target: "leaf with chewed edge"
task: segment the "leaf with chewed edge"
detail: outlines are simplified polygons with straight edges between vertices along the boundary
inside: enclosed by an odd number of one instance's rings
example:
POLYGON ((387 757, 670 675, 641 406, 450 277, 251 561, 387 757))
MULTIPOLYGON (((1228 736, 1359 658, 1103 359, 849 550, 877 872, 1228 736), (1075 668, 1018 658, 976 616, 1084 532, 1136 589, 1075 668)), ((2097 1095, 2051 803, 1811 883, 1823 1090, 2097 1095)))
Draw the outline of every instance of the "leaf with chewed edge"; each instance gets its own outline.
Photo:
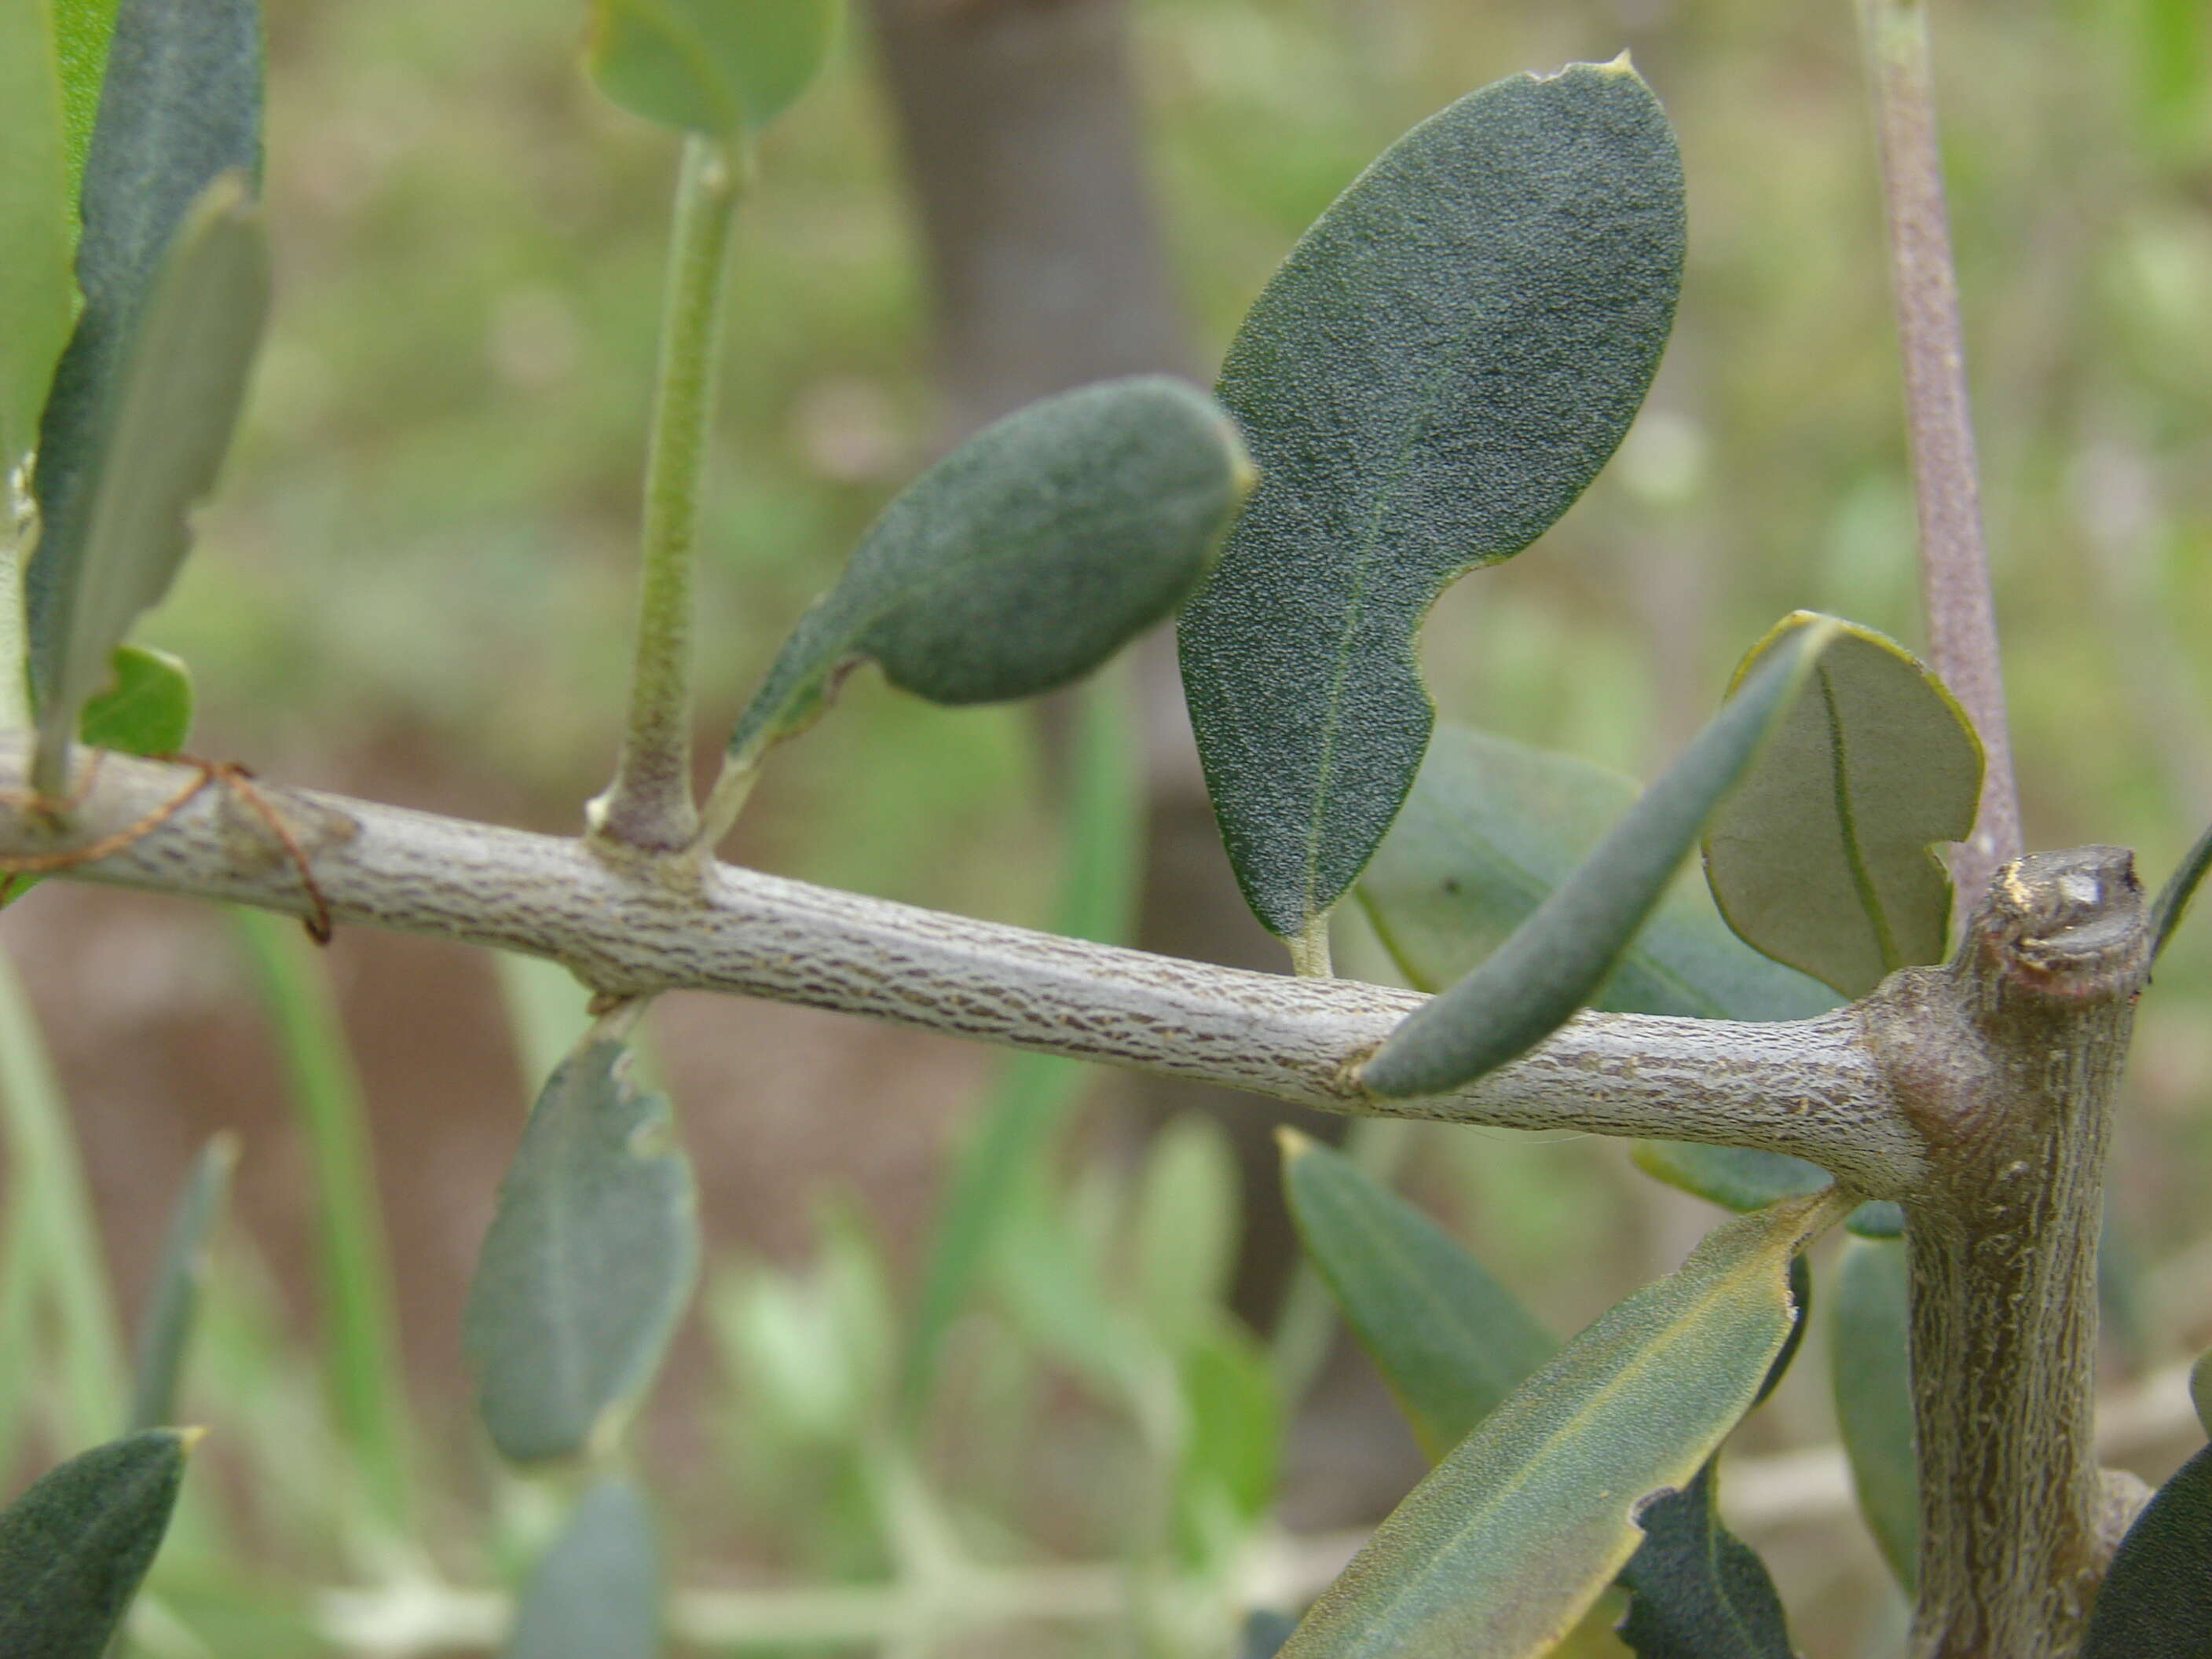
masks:
POLYGON ((1636 1516, 1645 1536, 1621 1575, 1632 1597, 1619 1633, 1639 1659, 1792 1659, 1785 1616, 1771 1577, 1759 1556, 1722 1526, 1717 1511, 1715 1465, 1709 1461, 1686 1487, 1648 1498, 1636 1516))
POLYGON ((479 1256, 465 1316, 464 1344, 477 1370, 480 1414, 496 1446, 507 1458, 526 1463, 583 1453, 647 1384, 671 1335, 696 1273, 699 1243, 690 1167, 672 1134, 669 1102, 630 1080, 623 1043, 590 1037, 548 1079, 501 1186, 497 1209, 479 1256))
POLYGON ((1441 590, 1468 570, 1510 557, 1531 544, 1582 494, 1622 439, 1650 382, 1672 323, 1684 247, 1681 165, 1664 112, 1625 57, 1609 64, 1573 64, 1553 76, 1514 76, 1468 94, 1408 132, 1360 175, 1302 238, 1260 295, 1231 343, 1216 389, 1250 442, 1262 478, 1212 577, 1183 611, 1179 638, 1186 696, 1224 842, 1247 900, 1263 925, 1297 939, 1338 902, 1388 830, 1420 765, 1434 714, 1414 662, 1414 636, 1441 590))
POLYGON ((1750 1406, 1796 1323, 1788 1268, 1790 1255, 1838 1212, 1838 1200, 1825 1194, 1726 1223, 1706 1237, 1680 1270, 1617 1304, 1533 1376, 1438 1466, 1380 1527, 1346 1571, 1311 1609, 1282 1653, 1285 1659, 1518 1659, 1550 1651, 1630 1559, 1642 1537, 1635 1510, 1647 1494, 1686 1484, 1750 1406))

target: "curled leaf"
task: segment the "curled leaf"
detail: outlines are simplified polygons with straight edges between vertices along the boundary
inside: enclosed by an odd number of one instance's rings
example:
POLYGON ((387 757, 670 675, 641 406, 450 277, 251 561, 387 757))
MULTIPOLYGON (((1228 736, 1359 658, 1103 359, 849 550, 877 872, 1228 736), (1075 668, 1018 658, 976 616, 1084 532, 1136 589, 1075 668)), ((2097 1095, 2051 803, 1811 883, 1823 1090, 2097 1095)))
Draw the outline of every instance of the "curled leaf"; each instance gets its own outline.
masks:
POLYGON ((892 683, 940 704, 968 704, 1023 697, 1057 688, 1093 670, 1137 633, 1165 617, 1206 573, 1252 475, 1233 428, 1205 394, 1164 376, 1143 376, 1103 383, 1036 402, 988 428, 935 465, 891 502, 866 535, 839 583, 803 617, 738 722, 729 747, 733 754, 754 753, 818 715, 840 673, 861 659, 876 659, 892 683))
MULTIPOLYGON (((1747 944, 1854 997, 1866 993, 1895 968, 1942 959, 1951 900, 1950 884, 1932 843, 1962 839, 1972 830, 1982 775, 1982 749, 1963 712, 1935 676, 1892 639, 1852 623, 1838 623, 1838 637, 1823 654, 1805 696, 1794 703, 1743 782, 1713 814, 1705 837, 1705 872, 1723 915, 1747 944)), ((1802 611, 1785 619, 1738 667, 1739 682, 1810 618, 1802 611)))

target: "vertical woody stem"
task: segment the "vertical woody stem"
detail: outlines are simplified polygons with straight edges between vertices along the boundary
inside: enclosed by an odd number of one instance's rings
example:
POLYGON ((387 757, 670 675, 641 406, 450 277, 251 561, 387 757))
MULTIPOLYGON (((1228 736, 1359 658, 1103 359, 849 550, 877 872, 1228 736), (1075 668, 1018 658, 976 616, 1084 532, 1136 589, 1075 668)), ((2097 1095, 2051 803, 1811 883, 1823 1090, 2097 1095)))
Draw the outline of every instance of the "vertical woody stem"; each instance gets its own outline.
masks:
POLYGON ((1929 1174, 1905 1200, 1919 1491, 1919 1599, 1910 1653, 1916 1659, 2063 1659, 2073 1653, 2106 1559, 2092 1423, 2097 1323, 2094 1265, 2111 1111, 2149 958, 2149 927, 2128 853, 2112 847, 2026 856, 2002 868, 1948 966, 1899 971, 1860 1006, 1863 1030, 1899 1103, 1927 1146, 1929 1174))
POLYGON ((1960 914, 1983 891, 1996 866, 2018 854, 2022 845, 1984 532, 1963 343, 1935 120, 1925 0, 1858 0, 1878 131, 1917 506, 1923 600, 1933 664, 1973 722, 1984 745, 1986 763, 1976 829, 1952 857, 1952 868, 1960 914))

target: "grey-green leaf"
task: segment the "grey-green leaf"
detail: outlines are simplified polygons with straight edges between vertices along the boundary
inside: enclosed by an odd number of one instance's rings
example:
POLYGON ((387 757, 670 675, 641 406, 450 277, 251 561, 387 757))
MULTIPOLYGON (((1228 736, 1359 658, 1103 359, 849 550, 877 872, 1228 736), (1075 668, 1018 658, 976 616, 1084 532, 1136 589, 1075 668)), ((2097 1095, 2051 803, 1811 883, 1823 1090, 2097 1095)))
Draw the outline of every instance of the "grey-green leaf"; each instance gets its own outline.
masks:
POLYGON ((2212 1659, 2212 1446, 2199 1450, 2160 1487, 2137 1516, 2115 1553, 2097 1596, 2080 1651, 2081 1659, 2212 1659))
POLYGON ((1434 719, 1413 653, 1416 632, 1441 589, 1470 568, 1505 559, 1529 544, 1579 496, 1621 440, 1648 387, 1672 323, 1685 241, 1680 160, 1658 101, 1625 60, 1500 82, 1464 97, 1405 136, 1357 179, 1297 244, 1254 305, 1231 347, 1217 389, 1251 442, 1262 479, 1213 576, 1182 614, 1180 630, 1185 691, 1224 841, 1249 902, 1270 930, 1293 938, 1331 908, 1367 862, 1415 779, 1434 719))
MULTIPOLYGON (((1449 721, 1440 725, 1404 807, 1354 890, 1377 935, 1414 988, 1435 992, 1470 971, 1574 872, 1577 864, 1636 799, 1634 780, 1577 757, 1536 749, 1449 721)), ((1836 1006, 1838 999, 1825 987, 1745 945, 1720 919, 1701 880, 1675 881, 1590 1004, 1600 1010, 1743 1020, 1783 1020, 1811 1017, 1836 1006)))
MULTIPOLYGON (((207 191, 225 173, 240 174, 249 193, 260 166, 261 40, 256 0, 125 0, 116 10, 80 199, 83 222, 75 270, 84 302, 44 410, 33 489, 42 521, 39 544, 27 576, 34 687, 43 714, 60 671, 70 596, 84 580, 79 569, 105 459, 122 447, 115 432, 124 374, 152 374, 141 316, 156 287, 180 283, 173 244, 188 221, 208 215, 207 191)), ((234 418, 219 378, 205 380, 179 413, 187 432, 173 435, 158 424, 171 465, 184 450, 212 446, 210 477, 234 418)), ((102 8, 88 4, 60 19, 65 89, 99 57, 102 8)), ((214 337, 186 344, 200 374, 210 374, 238 349, 230 339, 243 297, 236 295, 204 324, 214 337)), ((234 262, 231 234, 207 258, 234 262)), ((179 349, 173 317, 161 350, 179 349)), ((92 655, 96 672, 119 635, 92 655)))
POLYGON ((70 267, 73 236, 63 102, 52 0, 9 0, 0 6, 0 503, 5 501, 4 482, 35 441, 40 410, 72 324, 76 294, 70 267))
POLYGON ((128 1427, 134 1431, 176 1422, 176 1399, 200 1289, 206 1274, 211 1235, 221 1219, 238 1152, 236 1136, 223 1132, 208 1139, 194 1159, 173 1208, 138 1337, 128 1427))
POLYGON ((1786 1265, 1792 1252, 1833 1213, 1829 1199, 1816 1197, 1730 1221, 1708 1236, 1679 1271, 1616 1305, 1532 1376, 1457 1447, 1386 1520, 1282 1650, 1284 1659, 1512 1659, 1549 1652, 1632 1555, 1642 1536, 1634 1513, 1647 1493, 1686 1485, 1749 1406, 1794 1323, 1786 1265))
POLYGON ((837 0, 593 0, 585 60, 605 95, 634 113, 667 126, 716 134, 761 128, 787 107, 817 76, 835 37, 842 9, 837 0))
POLYGON ((226 173, 210 185, 185 216, 149 299, 133 319, 132 334, 93 434, 57 515, 45 518, 32 568, 32 653, 41 753, 65 747, 84 704, 108 680, 112 653, 140 613, 164 595, 189 546, 188 510, 211 489, 235 425, 267 307, 269 273, 266 239, 242 174, 226 173))
POLYGON ((518 1462, 571 1456, 594 1446, 649 1381, 696 1276, 698 1249, 695 1197, 690 1166, 674 1140, 669 1103, 631 1082, 622 1043, 590 1039, 556 1070, 542 1091, 501 1189, 498 1207, 481 1252, 465 1316, 464 1343, 478 1372, 480 1413, 498 1449, 518 1462))
POLYGON ((1562 884, 1479 967, 1403 1020, 1361 1071, 1363 1085, 1380 1096, 1400 1097, 1438 1092, 1469 1081, 1526 1052, 1589 1002, 1662 895, 1717 801, 1733 787, 1791 704, 1838 625, 1815 618, 1791 629, 1662 777, 1644 793, 1562 884))
POLYGON ((1620 1577, 1632 1595, 1631 1608, 1619 1628, 1621 1639, 1641 1659, 1793 1659, 1784 1610, 1771 1577, 1759 1555, 1726 1529, 1717 1514, 1716 1466, 1709 1460, 1686 1486, 1648 1498, 1636 1516, 1644 1536, 1620 1577))
POLYGON ((656 1529, 643 1493, 634 1481, 619 1476, 600 1479, 579 1501, 553 1545, 536 1565, 520 1596, 502 1659, 652 1659, 661 1651, 661 1579, 656 1529))
MULTIPOLYGON (((1838 639, 1824 653, 1806 695, 1793 706, 1744 781, 1711 817, 1705 841, 1705 874, 1722 913, 1746 942, 1851 996, 1863 995, 1897 967, 1941 960, 1951 900, 1950 884, 1931 844, 1963 838, 1972 831, 1983 773, 1980 744, 1964 714, 1935 676, 1892 639, 1854 624, 1841 624, 1838 639)), ((1784 622, 1743 660, 1737 678, 1754 672, 1765 653, 1779 647, 1808 617, 1801 612, 1784 622)))
POLYGON ((1917 1502, 1912 1404, 1910 1382, 1907 1278, 1903 1241, 1857 1237, 1848 1241, 1838 1260, 1832 1302, 1831 1346, 1833 1393, 1838 1421, 1862 1514, 1896 1578, 1910 1594, 1917 1581, 1917 1502))
MULTIPOLYGON (((1365 915, 1414 988, 1434 992, 1470 971, 1565 880, 1603 832, 1636 799, 1633 780, 1575 757, 1538 750, 1447 721, 1439 727, 1404 808, 1354 890, 1365 915)), ((1677 878, 1591 1000, 1599 1010, 1746 1020, 1805 1018, 1835 1007, 1838 1000, 1826 987, 1747 947, 1722 921, 1702 880, 1677 878)), ((1830 1177, 1810 1163, 1780 1154, 1695 1143, 1637 1142, 1637 1160, 1658 1178, 1742 1212, 1826 1186, 1830 1177)))
POLYGON ((0 1516, 0 1653, 50 1659, 100 1659, 118 1628, 167 1530, 194 1432, 158 1428, 107 1443, 70 1459, 37 1480, 0 1516))
POLYGON ((1304 1246, 1360 1342, 1375 1361, 1431 1460, 1442 1457, 1555 1352, 1557 1341, 1474 1256, 1416 1206, 1384 1188, 1349 1159, 1304 1136, 1286 1130, 1281 1133, 1286 1195, 1304 1246))
POLYGON ((1252 475, 1232 425, 1204 393, 1164 376, 1143 376, 1103 383, 1039 401, 990 426, 939 462, 893 501, 867 532, 839 583, 804 617, 738 722, 729 748, 747 754, 805 726, 819 713, 841 672, 863 658, 877 660, 892 683, 941 704, 966 704, 1018 698, 1054 689, 1092 671, 1138 632, 1167 617, 1206 574, 1252 475))

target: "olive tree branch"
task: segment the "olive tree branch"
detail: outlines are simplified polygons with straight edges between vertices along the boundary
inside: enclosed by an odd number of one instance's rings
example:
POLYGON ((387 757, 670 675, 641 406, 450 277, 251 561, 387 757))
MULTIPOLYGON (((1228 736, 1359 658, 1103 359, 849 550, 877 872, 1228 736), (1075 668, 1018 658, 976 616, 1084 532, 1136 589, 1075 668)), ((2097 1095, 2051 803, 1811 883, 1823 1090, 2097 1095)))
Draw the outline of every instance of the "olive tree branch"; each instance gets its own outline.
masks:
POLYGON ((2023 849, 1982 516, 1963 339, 1936 127, 1925 0, 1858 0, 1877 128, 1919 533, 1923 595, 1933 665, 1972 720, 1984 748, 1985 764, 1976 828, 1951 859, 1959 921, 1979 897, 1997 866, 2023 849))
MULTIPOLYGON (((283 819, 336 922, 383 927, 557 959, 599 992, 619 997, 694 988, 765 997, 1025 1048, 1188 1078, 1340 1112, 1716 1142, 1794 1154, 1820 1164, 1869 1197, 1903 1197, 1926 1175, 1919 1134, 1898 1109, 1850 1008, 1809 1021, 1766 1024, 1585 1012, 1532 1054, 1459 1092, 1388 1103, 1364 1095, 1352 1073, 1421 997, 1373 985, 1231 969, 947 915, 702 860, 669 859, 309 792, 263 787, 260 796, 283 819)), ((301 869, 260 817, 226 789, 206 787, 136 838, 62 872, 76 878, 307 915, 314 908, 301 869)), ((0 864, 112 842, 191 779, 180 765, 103 754, 64 830, 27 804, 23 737, 0 733, 0 864)))

